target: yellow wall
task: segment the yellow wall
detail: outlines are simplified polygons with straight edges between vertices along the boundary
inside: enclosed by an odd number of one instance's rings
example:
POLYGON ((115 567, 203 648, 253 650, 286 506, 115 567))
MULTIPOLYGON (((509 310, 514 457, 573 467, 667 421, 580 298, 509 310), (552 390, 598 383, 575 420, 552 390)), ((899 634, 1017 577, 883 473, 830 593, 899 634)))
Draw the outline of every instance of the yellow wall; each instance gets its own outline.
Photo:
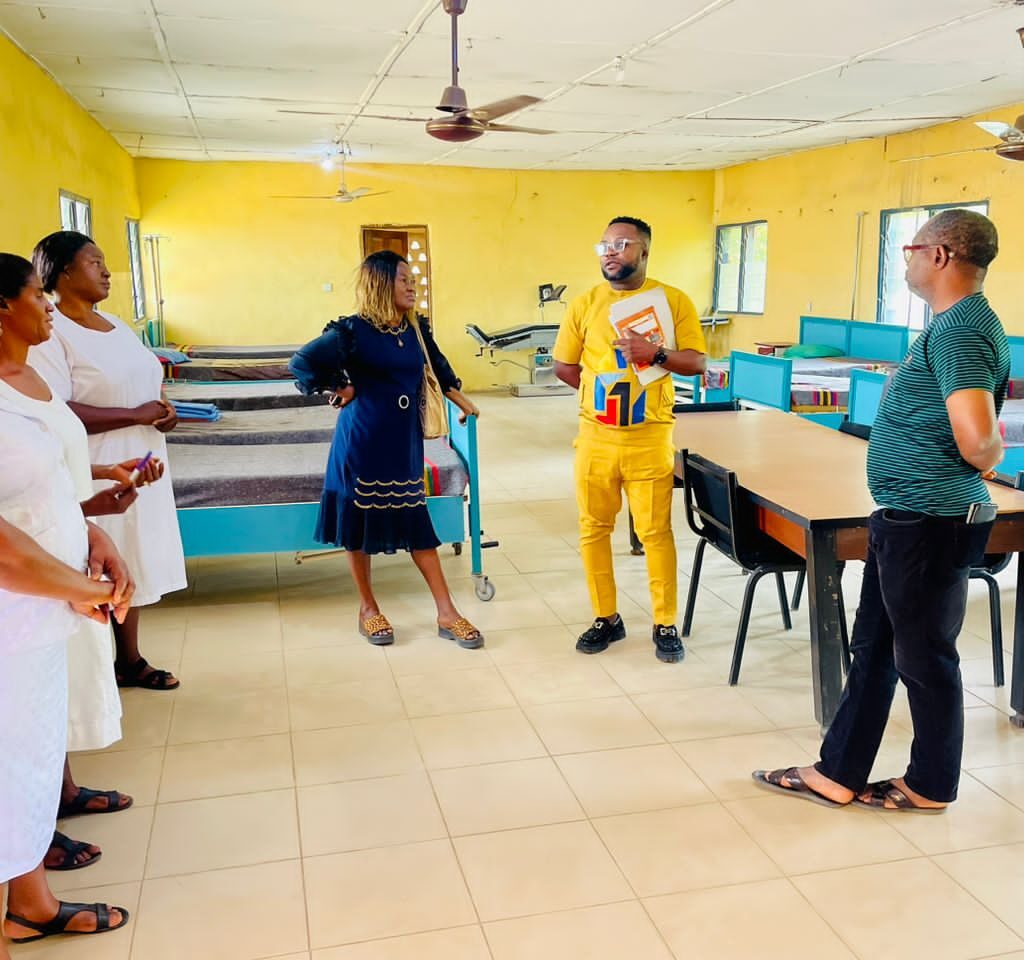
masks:
POLYGON ((1024 334, 1024 310, 1020 309, 1024 262, 1024 164, 1003 160, 985 151, 913 161, 909 159, 994 144, 994 140, 974 126, 975 119, 1013 120, 1024 108, 1020 106, 987 111, 978 117, 897 136, 866 141, 727 168, 716 173, 715 223, 767 219, 769 226, 766 309, 763 317, 739 317, 733 319, 730 346, 748 350, 757 339, 797 339, 799 315, 808 313, 849 319, 853 297, 857 214, 865 210, 855 320, 876 320, 880 218, 883 209, 918 205, 990 200, 989 212, 1000 232, 1001 252, 990 271, 986 290, 1009 333, 1024 334))
POLYGON ((93 236, 104 251, 114 279, 112 297, 103 307, 130 319, 132 314, 125 218, 139 216, 133 160, 61 87, 0 33, 0 250, 30 256, 34 244, 45 235, 61 228, 58 194, 62 188, 91 200, 93 236))
POLYGON ((302 342, 318 334, 327 320, 352 309, 352 286, 360 255, 361 225, 426 223, 430 230, 432 307, 440 341, 469 390, 525 379, 525 373, 508 366, 493 368, 477 357, 475 344, 463 331, 470 321, 489 331, 529 322, 560 322, 565 308, 552 304, 541 317, 536 303, 539 283, 568 283, 567 298, 601 281, 593 246, 610 217, 623 214, 645 217, 655 228, 651 275, 689 291, 700 310, 710 303, 713 235, 710 227, 714 186, 712 173, 628 173, 532 172, 419 166, 350 166, 347 177, 349 189, 364 186, 389 193, 348 204, 311 200, 274 199, 275 195, 326 195, 335 192, 340 178, 307 164, 219 163, 143 160, 136 165, 144 230, 169 237, 160 248, 168 338, 186 342, 261 343, 302 342))

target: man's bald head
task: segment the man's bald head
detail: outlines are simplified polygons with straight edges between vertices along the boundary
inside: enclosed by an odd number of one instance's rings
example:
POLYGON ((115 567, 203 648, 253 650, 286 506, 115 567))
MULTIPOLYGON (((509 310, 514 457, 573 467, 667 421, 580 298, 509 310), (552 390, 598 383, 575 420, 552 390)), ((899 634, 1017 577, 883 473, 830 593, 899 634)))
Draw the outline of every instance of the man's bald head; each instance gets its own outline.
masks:
POLYGON ((998 254, 998 235, 994 223, 984 215, 965 209, 953 209, 940 212, 929 220, 918 233, 918 242, 943 246, 949 251, 955 264, 965 266, 969 265, 985 271, 998 254))

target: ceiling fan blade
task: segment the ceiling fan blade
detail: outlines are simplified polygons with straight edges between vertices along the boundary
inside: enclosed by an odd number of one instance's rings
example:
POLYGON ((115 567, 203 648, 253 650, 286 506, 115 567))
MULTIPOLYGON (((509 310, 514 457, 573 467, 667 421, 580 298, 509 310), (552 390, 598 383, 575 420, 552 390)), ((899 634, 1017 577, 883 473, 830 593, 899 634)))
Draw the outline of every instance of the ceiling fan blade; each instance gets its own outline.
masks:
POLYGON ((495 123, 487 123, 486 127, 488 132, 511 132, 531 134, 547 135, 557 132, 553 130, 533 128, 495 123))
POLYGON ((336 195, 330 195, 326 196, 322 195, 272 195, 270 199, 305 199, 328 200, 336 199, 336 195))
POLYGON ((334 111, 317 111, 279 108, 276 112, 284 114, 306 115, 315 116, 341 117, 349 115, 349 111, 342 110, 334 111))
POLYGON ((1008 143, 1017 143, 1024 142, 1024 132, 1015 127, 1005 123, 989 121, 975 122, 977 126, 986 132, 1008 143))
POLYGON ((472 109, 468 111, 473 118, 484 121, 493 120, 540 102, 540 98, 526 95, 521 95, 489 103, 472 109))
POLYGON ((375 119, 393 121, 402 121, 418 123, 427 123, 429 118, 425 118, 404 116, 359 114, 355 120, 364 119, 375 119))
POLYGON ((344 191, 350 196, 357 199, 358 198, 367 195, 371 193, 371 188, 361 187, 350 191, 344 191))

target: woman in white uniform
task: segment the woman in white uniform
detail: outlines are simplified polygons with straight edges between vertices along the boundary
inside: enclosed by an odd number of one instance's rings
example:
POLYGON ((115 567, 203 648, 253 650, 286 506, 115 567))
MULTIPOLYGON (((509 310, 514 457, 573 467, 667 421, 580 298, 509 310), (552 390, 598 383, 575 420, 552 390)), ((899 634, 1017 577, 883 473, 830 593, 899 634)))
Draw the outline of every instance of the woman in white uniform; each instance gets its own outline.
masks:
MULTIPOLYGON (((85 428, 62 400, 58 399, 26 361, 30 348, 49 338, 51 305, 47 302, 39 280, 29 262, 11 254, 0 254, 0 280, 6 293, 0 311, 5 330, 0 338, 0 395, 6 405, 42 422, 59 442, 85 517, 124 513, 136 499, 135 487, 122 483, 94 494, 93 479, 122 479, 125 466, 91 467, 85 428)), ((69 643, 68 751, 101 750, 121 738, 121 706, 114 675, 109 626, 82 619, 69 643)), ((70 765, 65 763, 60 814, 113 812, 131 806, 131 798, 116 791, 99 791, 78 787, 71 776, 70 765)), ((100 858, 98 847, 69 839, 58 831, 46 859, 47 868, 60 870, 79 869, 100 858)), ((138 481, 158 479, 160 467, 154 463, 138 481)))
MULTIPOLYGON (((162 371, 159 362, 128 326, 112 315, 99 312, 95 306, 109 296, 110 276, 101 250, 84 234, 62 231, 45 237, 34 249, 34 264, 46 291, 54 295, 57 308, 53 316, 53 337, 30 352, 29 361, 83 422, 88 433, 91 459, 96 463, 119 463, 148 450, 166 462, 166 443, 163 436, 177 425, 173 407, 162 398, 162 371)), ((167 671, 151 667, 139 651, 140 608, 157 602, 163 595, 186 587, 184 560, 170 477, 165 475, 164 481, 141 490, 134 509, 122 515, 101 518, 98 523, 111 537, 137 580, 137 592, 133 607, 123 625, 114 625, 118 685, 154 690, 174 690, 180 682, 167 671)))
MULTIPOLYGON (((42 861, 53 838, 67 739, 67 650, 69 637, 77 632, 81 613, 105 623, 107 605, 114 605, 117 616, 125 616, 132 588, 127 571, 107 537, 85 522, 64 457, 62 445, 41 420, 29 414, 0 393, 0 883, 9 882, 4 934, 19 942, 64 933, 97 933, 122 927, 129 917, 124 909, 56 901, 47 884, 42 861)), ((13 299, 39 298, 38 311, 46 318, 42 290, 9 283, 8 262, 0 264, 0 321, 13 299)), ((0 374, 11 375, 10 365, 0 360, 0 374)), ((0 959, 8 956, 0 943, 0 959)))

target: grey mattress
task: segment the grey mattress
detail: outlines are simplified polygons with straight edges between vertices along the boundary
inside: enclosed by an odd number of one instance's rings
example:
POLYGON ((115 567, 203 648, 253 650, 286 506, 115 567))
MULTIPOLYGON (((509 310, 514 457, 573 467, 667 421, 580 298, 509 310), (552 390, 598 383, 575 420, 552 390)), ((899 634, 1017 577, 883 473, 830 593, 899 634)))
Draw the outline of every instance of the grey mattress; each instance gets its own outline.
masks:
POLYGON ((215 422, 180 422, 174 431, 167 435, 168 444, 249 445, 284 443, 329 443, 333 437, 338 415, 337 410, 323 403, 319 406, 245 410, 224 410, 220 420, 215 422))
POLYGON ((259 345, 237 346, 225 345, 191 345, 184 347, 183 351, 191 358, 220 360, 241 359, 251 360, 258 359, 279 358, 283 356, 290 356, 300 348, 302 344, 289 344, 287 345, 259 345))
POLYGON ((289 356, 280 356, 272 358, 232 359, 198 359, 171 366, 168 378, 174 381, 233 381, 278 380, 292 379, 292 375, 288 367, 289 356))
POLYGON ((284 381, 270 381, 255 383, 167 383, 164 387, 168 399, 182 402, 199 403, 211 403, 223 411, 298 407, 322 405, 327 404, 327 396, 322 394, 305 395, 299 392, 294 380, 284 381))
MULTIPOLYGON (((184 443, 169 447, 168 454, 176 501, 178 508, 319 502, 330 445, 326 443, 282 443, 214 445, 184 443)), ((433 488, 433 469, 427 491, 431 495, 462 496, 468 483, 468 473, 458 454, 444 440, 430 440, 425 442, 425 456, 436 468, 440 489, 433 488)))

